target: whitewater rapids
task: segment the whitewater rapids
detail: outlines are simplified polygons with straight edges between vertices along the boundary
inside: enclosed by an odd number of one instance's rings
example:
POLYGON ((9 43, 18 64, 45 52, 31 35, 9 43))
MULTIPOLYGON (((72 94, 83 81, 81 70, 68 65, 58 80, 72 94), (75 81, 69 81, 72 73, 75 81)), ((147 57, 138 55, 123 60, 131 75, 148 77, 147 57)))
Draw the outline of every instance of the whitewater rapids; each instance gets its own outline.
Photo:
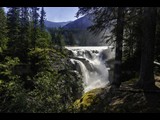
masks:
POLYGON ((106 86, 109 82, 109 75, 110 65, 107 64, 107 61, 114 58, 114 51, 112 46, 82 46, 84 47, 79 46, 77 47, 65 47, 69 50, 72 51, 74 57, 69 60, 73 63, 72 64, 76 65, 76 64, 80 67, 80 71, 77 71, 82 74, 83 78, 83 82, 84 92, 87 92, 93 89, 98 88, 102 88, 106 86))

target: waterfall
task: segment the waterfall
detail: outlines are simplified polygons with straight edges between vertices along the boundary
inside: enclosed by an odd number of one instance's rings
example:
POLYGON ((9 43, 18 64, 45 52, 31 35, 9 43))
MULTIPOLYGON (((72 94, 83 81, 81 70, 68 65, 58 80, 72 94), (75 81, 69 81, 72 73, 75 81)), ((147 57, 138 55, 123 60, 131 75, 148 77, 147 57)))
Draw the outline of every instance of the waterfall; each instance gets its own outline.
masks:
POLYGON ((100 46, 96 47, 87 46, 83 47, 65 47, 69 50, 72 51, 73 55, 73 58, 70 59, 73 64, 76 65, 77 71, 83 76, 83 80, 84 92, 90 91, 91 90, 95 88, 105 87, 109 82, 109 71, 111 66, 109 62, 107 64, 107 61, 112 60, 114 57, 114 51, 113 51, 111 46, 100 46), (79 67, 80 69, 77 68, 79 67))

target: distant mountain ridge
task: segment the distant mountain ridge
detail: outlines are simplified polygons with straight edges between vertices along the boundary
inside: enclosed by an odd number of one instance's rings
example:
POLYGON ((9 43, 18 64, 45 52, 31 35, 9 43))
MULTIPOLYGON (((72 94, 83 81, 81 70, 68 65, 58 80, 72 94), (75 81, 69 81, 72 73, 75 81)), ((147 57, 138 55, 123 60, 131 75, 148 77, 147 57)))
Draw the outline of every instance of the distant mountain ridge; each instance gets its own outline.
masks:
POLYGON ((84 16, 80 18, 73 21, 63 22, 57 22, 45 21, 45 26, 49 28, 56 28, 61 27, 65 29, 73 29, 86 30, 89 26, 93 25, 93 23, 91 19, 91 16, 90 18, 87 14, 86 16, 84 16))
POLYGON ((75 45, 82 46, 102 46, 106 45, 106 43, 102 37, 103 34, 104 36, 104 32, 100 32, 100 33, 96 35, 92 32, 87 30, 87 28, 93 25, 94 23, 92 22, 93 18, 93 16, 86 15, 82 17, 73 21, 67 23, 65 22, 56 23, 55 25, 55 22, 51 22, 49 26, 50 27, 56 27, 61 26, 64 30, 64 34, 63 34, 65 39, 65 43, 68 44, 70 44, 71 40, 69 37, 69 35, 68 30, 71 33, 75 43, 77 44, 75 45), (51 24, 53 23, 54 25, 51 24))
POLYGON ((64 22, 53 22, 46 20, 45 21, 45 26, 48 28, 55 28, 62 27, 71 22, 72 21, 64 22))

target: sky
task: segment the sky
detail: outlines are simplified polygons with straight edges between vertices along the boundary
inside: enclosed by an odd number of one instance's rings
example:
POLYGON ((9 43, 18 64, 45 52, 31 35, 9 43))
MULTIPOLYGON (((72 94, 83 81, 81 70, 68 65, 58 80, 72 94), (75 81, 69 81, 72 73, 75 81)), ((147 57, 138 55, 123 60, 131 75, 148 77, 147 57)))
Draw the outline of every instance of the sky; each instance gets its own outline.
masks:
POLYGON ((72 21, 78 18, 74 17, 76 16, 76 12, 78 11, 78 7, 44 7, 45 13, 46 11, 46 16, 47 20, 54 22, 61 22, 72 21))
MULTIPOLYGON (((61 22, 72 21, 78 19, 74 16, 76 16, 76 12, 78 11, 78 7, 44 7, 44 9, 46 13, 46 18, 48 21, 57 22, 61 22)), ((5 10, 6 11, 7 11, 6 7, 5 10)))

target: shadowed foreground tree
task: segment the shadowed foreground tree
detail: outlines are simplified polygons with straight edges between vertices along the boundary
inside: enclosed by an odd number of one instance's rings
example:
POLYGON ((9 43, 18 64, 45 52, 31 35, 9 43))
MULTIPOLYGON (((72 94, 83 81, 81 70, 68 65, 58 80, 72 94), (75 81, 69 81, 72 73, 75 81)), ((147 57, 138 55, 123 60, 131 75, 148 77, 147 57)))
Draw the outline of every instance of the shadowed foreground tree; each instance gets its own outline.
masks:
POLYGON ((121 75, 122 73, 121 74, 122 70, 122 43, 123 39, 124 23, 124 9, 126 8, 122 7, 118 7, 118 12, 117 10, 118 14, 117 23, 116 38, 116 47, 115 60, 115 64, 114 75, 114 79, 112 83, 111 83, 113 87, 120 87, 122 79, 121 75))
POLYGON ((3 50, 7 49, 7 40, 8 42, 7 33, 7 19, 6 19, 4 10, 1 6, 0 8, 0 53, 4 51, 3 50))
MULTIPOLYGON (((123 7, 80 7, 78 13, 77 11, 77 16, 79 16, 81 14, 89 14, 93 15, 93 19, 94 25, 89 28, 91 29, 89 30, 94 31, 95 34, 99 33, 99 32, 108 30, 111 26, 115 28, 114 30, 111 32, 113 33, 112 37, 114 34, 114 32, 113 31, 116 31, 115 34, 116 32, 115 36, 116 40, 115 39, 116 44, 115 61, 114 79, 115 80, 111 81, 112 88, 116 87, 116 88, 120 87, 122 79, 121 75, 122 69, 121 65, 122 63, 122 43, 123 39, 124 23, 125 8, 123 7)), ((109 40, 114 41, 113 39, 109 39, 109 40)), ((111 36, 106 36, 109 37, 111 36)))
POLYGON ((137 84, 138 87, 146 90, 147 89, 151 88, 155 86, 154 73, 154 67, 153 63, 154 59, 154 52, 155 40, 156 24, 157 8, 155 7, 144 7, 144 11, 143 31, 142 48, 141 60, 140 77, 140 78, 137 84))

